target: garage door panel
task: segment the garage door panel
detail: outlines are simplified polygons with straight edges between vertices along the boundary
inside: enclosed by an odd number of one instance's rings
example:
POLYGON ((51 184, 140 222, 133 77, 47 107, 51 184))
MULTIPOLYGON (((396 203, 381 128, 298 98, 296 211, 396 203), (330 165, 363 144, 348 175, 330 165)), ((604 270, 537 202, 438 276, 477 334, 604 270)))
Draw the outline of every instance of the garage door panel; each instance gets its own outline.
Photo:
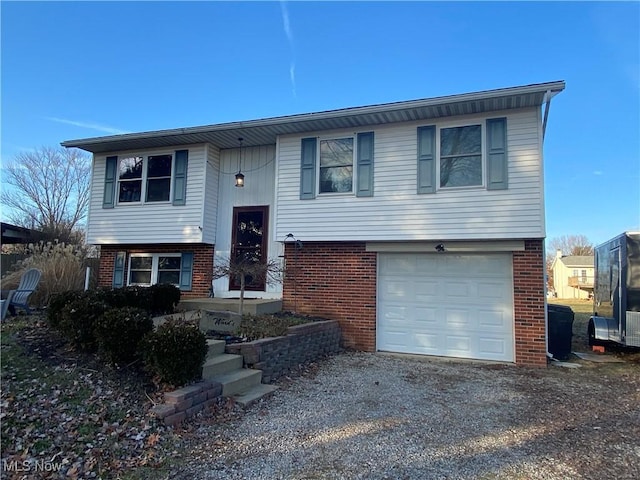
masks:
POLYGON ((471 322, 470 319, 470 312, 465 309, 446 309, 445 314, 445 327, 452 329, 460 329, 461 327, 468 331, 471 322))
POLYGON ((513 316, 512 260, 510 254, 462 255, 436 254, 393 254, 381 253, 379 257, 377 346, 379 350, 421 354, 508 361, 514 361, 513 316))
POLYGON ((504 309, 498 309, 494 310, 482 310, 477 312, 478 322, 478 327, 480 331, 496 330, 505 332, 513 330, 510 327, 511 319, 506 317, 504 313, 504 309))

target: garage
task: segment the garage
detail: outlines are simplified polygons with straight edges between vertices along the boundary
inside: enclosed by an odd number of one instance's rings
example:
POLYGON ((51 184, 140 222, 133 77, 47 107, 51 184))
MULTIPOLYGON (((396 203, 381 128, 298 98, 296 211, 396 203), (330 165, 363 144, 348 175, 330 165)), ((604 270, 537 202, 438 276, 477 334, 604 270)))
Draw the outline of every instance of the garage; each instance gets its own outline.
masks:
POLYGON ((513 287, 512 256, 507 253, 475 254, 429 253, 378 253, 378 278, 376 348, 381 351, 514 362, 513 287))

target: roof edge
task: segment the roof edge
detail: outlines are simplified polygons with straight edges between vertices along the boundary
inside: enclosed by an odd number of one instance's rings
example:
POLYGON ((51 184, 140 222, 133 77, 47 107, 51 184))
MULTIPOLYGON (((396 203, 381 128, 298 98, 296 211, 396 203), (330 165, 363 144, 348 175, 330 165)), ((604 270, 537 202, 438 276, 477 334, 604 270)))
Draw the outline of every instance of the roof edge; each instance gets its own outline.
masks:
POLYGON ((330 118, 335 118, 405 109, 410 108, 427 107, 442 104, 481 100, 506 96, 548 92, 554 95, 565 89, 565 82, 561 80, 551 82, 526 85, 428 98, 355 107, 351 107, 317 112, 296 114, 252 120, 231 122, 210 125, 161 130, 68 140, 61 142, 62 146, 67 148, 93 145, 113 141, 132 140, 176 135, 195 134, 230 129, 272 126, 297 121, 320 120, 330 118))

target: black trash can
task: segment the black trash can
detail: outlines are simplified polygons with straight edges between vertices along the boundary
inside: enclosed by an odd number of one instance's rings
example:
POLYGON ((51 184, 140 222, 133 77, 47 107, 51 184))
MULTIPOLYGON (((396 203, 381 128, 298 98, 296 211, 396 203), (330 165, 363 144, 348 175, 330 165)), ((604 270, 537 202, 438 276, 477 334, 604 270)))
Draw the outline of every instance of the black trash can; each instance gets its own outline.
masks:
POLYGON ((571 353, 572 335, 572 329, 574 318, 574 312, 569 306, 552 304, 548 304, 547 309, 548 318, 547 321, 548 343, 548 349, 554 358, 561 360, 567 359, 571 353))

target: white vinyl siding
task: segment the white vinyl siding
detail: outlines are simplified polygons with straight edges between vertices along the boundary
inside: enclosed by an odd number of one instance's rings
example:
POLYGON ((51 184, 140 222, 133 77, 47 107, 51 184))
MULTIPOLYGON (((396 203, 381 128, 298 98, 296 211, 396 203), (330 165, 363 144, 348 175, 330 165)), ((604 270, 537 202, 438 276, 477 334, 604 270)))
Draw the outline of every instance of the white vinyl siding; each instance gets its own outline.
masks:
POLYGON ((203 241, 202 223, 204 200, 206 161, 204 144, 199 146, 183 146, 170 149, 116 152, 94 156, 91 190, 90 215, 87 232, 87 242, 91 244, 114 244, 199 243, 203 241), (186 206, 173 206, 171 202, 118 204, 114 208, 102 209, 105 173, 106 157, 117 155, 145 155, 164 154, 168 151, 175 155, 175 150, 189 149, 187 180, 186 206))
MULTIPOLYGON (((269 259, 277 259, 282 253, 282 244, 272 238, 274 215, 274 207, 275 164, 276 148, 274 144, 256 147, 243 147, 241 169, 245 177, 245 186, 241 188, 235 186, 235 175, 238 170, 238 162, 240 149, 225 149, 220 151, 219 200, 217 211, 217 224, 216 247, 214 263, 227 262, 230 256, 232 233, 233 208, 247 206, 269 206, 267 255, 269 259)), ((214 281, 214 294, 218 297, 237 297, 239 292, 229 292, 229 279, 225 277, 214 281)), ((277 284, 267 285, 266 292, 245 292, 246 297, 281 298, 281 285, 277 284)))
MULTIPOLYGON (((540 113, 538 109, 532 108, 526 110, 498 112, 489 116, 472 116, 428 122, 410 122, 365 129, 375 132, 375 155, 374 196, 364 198, 320 196, 312 200, 300 201, 300 135, 287 135, 279 138, 276 227, 272 231, 274 238, 281 239, 289 232, 304 241, 373 241, 523 238, 544 238, 544 221, 540 113), (509 188, 504 190, 468 189, 441 189, 430 195, 417 195, 417 132, 417 126, 435 125, 440 128, 483 122, 488 118, 507 117, 507 136, 509 188)), ((358 132, 336 131, 328 132, 305 133, 304 137, 353 134, 358 132)))
POLYGON ((205 152, 206 158, 206 176, 204 180, 205 188, 205 193, 204 202, 201 206, 202 210, 202 224, 203 226, 202 239, 203 243, 215 244, 217 237, 217 221, 219 197, 220 159, 220 150, 216 147, 208 144, 205 152))

